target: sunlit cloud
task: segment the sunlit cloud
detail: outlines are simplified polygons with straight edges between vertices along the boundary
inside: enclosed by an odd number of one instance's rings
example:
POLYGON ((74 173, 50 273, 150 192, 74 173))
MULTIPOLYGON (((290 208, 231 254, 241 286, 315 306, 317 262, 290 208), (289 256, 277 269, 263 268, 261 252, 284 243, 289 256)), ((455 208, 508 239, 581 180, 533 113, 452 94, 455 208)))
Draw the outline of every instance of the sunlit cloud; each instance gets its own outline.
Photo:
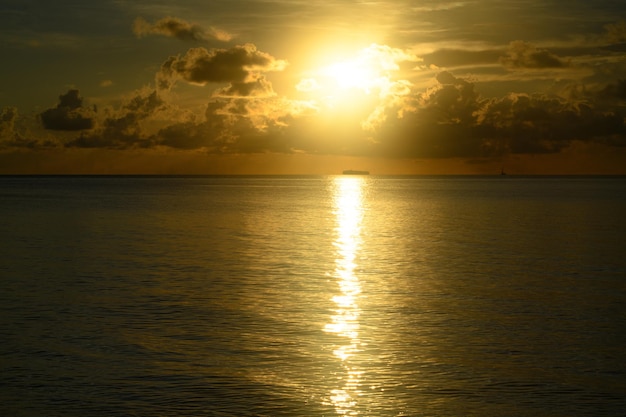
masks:
POLYGON ((231 93, 238 95, 253 95, 261 91, 269 92, 270 85, 262 79, 262 72, 281 71, 288 65, 286 61, 277 59, 267 53, 259 51, 254 44, 245 44, 226 49, 219 49, 191 48, 184 55, 172 56, 164 63, 156 77, 159 88, 170 89, 179 78, 191 84, 203 85, 210 83, 231 83, 231 93))
MULTIPOLYGON (((623 111, 607 110, 601 103, 626 102, 624 82, 609 84, 594 94, 580 95, 575 100, 562 96, 517 93, 498 98, 483 98, 472 82, 444 71, 437 75, 435 85, 425 91, 420 91, 408 81, 396 81, 386 95, 377 97, 372 107, 356 118, 345 118, 344 122, 327 125, 325 111, 313 102, 292 100, 275 95, 254 95, 247 91, 235 91, 239 87, 235 82, 214 94, 201 118, 191 117, 177 118, 181 110, 169 103, 155 90, 145 89, 128 98, 120 108, 107 111, 96 127, 85 131, 65 146, 74 147, 105 148, 167 147, 221 154, 271 152, 285 153, 302 152, 349 155, 428 158, 464 158, 497 157, 508 154, 543 154, 560 152, 577 142, 599 143, 609 146, 626 146, 626 128, 623 111), (162 127, 150 131, 149 126, 159 121, 162 127)), ((70 90, 52 111, 57 117, 46 121, 48 129, 52 120, 65 128, 87 128, 73 112, 82 111, 82 102, 77 91, 70 90)), ((10 132, 17 115, 6 109, 3 115, 3 136, 10 132)))
POLYGON ((318 82, 315 78, 305 78, 300 80, 296 87, 297 90, 303 92, 311 92, 319 90, 321 88, 318 82))

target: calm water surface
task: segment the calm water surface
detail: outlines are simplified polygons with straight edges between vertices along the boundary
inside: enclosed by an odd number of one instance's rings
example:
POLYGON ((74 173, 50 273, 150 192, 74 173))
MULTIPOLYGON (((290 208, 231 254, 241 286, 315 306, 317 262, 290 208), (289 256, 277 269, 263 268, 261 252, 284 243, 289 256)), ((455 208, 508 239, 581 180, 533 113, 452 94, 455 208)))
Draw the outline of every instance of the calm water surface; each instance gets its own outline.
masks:
POLYGON ((14 416, 623 416, 626 404, 626 178, 373 177, 323 177, 0 177, 0 415, 14 416))

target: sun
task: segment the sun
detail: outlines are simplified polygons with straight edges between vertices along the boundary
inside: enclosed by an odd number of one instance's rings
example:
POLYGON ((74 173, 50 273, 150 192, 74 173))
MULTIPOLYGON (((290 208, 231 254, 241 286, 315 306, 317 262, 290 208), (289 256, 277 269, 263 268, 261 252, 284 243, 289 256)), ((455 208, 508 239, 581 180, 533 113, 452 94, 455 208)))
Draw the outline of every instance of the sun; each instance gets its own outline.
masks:
POLYGON ((397 86, 399 81, 398 76, 400 68, 399 62, 414 61, 415 57, 407 52, 384 45, 371 44, 352 53, 344 53, 340 56, 335 52, 326 57, 322 55, 318 59, 320 66, 305 73, 305 77, 301 79, 296 89, 315 101, 333 109, 354 109, 362 107, 368 102, 384 100, 389 94, 395 94, 398 90, 397 86))
POLYGON ((321 69, 320 74, 328 79, 341 89, 348 89, 355 88, 369 94, 375 87, 379 86, 385 79, 385 77, 378 68, 362 59, 353 59, 353 60, 337 62, 327 66, 321 69))

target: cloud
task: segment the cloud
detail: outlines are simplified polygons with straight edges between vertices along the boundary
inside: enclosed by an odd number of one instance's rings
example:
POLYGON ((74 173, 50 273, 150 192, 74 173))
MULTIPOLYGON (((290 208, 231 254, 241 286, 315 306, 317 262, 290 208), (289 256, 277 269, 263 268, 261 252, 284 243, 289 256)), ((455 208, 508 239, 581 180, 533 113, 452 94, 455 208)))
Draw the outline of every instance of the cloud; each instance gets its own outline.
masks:
POLYGON ((182 79, 190 83, 202 85, 209 83, 229 83, 232 85, 225 91, 230 94, 243 96, 247 95, 270 94, 271 84, 262 78, 261 73, 271 71, 281 71, 287 66, 286 61, 279 60, 268 54, 257 50, 256 46, 252 44, 246 44, 226 49, 219 49, 191 48, 184 55, 172 56, 164 63, 156 77, 158 87, 162 89, 169 89, 174 85, 177 79, 182 79))
POLYGON ((622 43, 626 42, 626 20, 622 20, 612 24, 608 24, 604 27, 606 31, 604 38, 608 43, 615 44, 622 43))
POLYGON ((253 97, 251 96, 260 97, 270 97, 275 95, 272 84, 263 77, 257 79, 249 82, 232 82, 229 86, 214 93, 215 96, 232 97, 253 97))
POLYGON ((459 49, 452 49, 448 48, 442 49, 437 49, 431 52, 424 54, 424 65, 435 65, 438 67, 455 67, 472 65, 479 66, 490 65, 498 61, 502 54, 498 49, 484 47, 486 48, 479 50, 459 49))
POLYGON ((396 102, 394 106, 386 109, 386 122, 376 130, 376 145, 372 152, 387 156, 398 157, 436 158, 459 157, 473 157, 481 155, 481 139, 476 135, 475 126, 476 120, 475 113, 480 109, 481 99, 473 84, 463 79, 457 77, 444 70, 436 76, 437 84, 423 92, 413 91, 402 100, 396 102))
POLYGON ((227 49, 190 48, 185 54, 171 57, 164 63, 156 77, 157 89, 142 89, 125 101, 119 109, 108 109, 104 118, 99 121, 97 128, 83 133, 65 145, 69 147, 124 149, 142 147, 167 147, 181 149, 202 149, 207 152, 218 153, 288 151, 285 146, 276 144, 265 138, 276 134, 286 123, 281 119, 290 112, 284 100, 277 99, 271 84, 262 74, 267 71, 282 70, 286 63, 256 49, 255 45, 247 44, 227 49), (191 117, 185 117, 180 109, 165 101, 163 97, 178 80, 183 80, 189 83, 203 85, 208 83, 227 84, 215 91, 202 120, 198 121, 191 117), (153 126, 160 126, 156 131, 153 126))
POLYGON ((276 98, 233 98, 215 97, 207 104, 203 122, 198 123, 192 122, 186 122, 174 124, 161 129, 156 135, 156 143, 161 146, 166 146, 178 149, 200 149, 208 153, 219 153, 223 154, 272 152, 287 153, 291 152, 294 141, 286 138, 288 122, 294 118, 298 109, 292 109, 292 103, 276 98))
MULTIPOLYGON (((565 97, 555 95, 512 93, 499 97, 483 98, 473 82, 446 71, 437 74, 431 87, 422 92, 412 83, 398 83, 396 91, 369 103, 371 110, 355 113, 349 117, 334 114, 332 110, 278 96, 271 91, 271 85, 259 74, 240 70, 245 67, 273 68, 271 58, 255 60, 227 54, 230 72, 221 67, 217 72, 212 71, 212 57, 221 52, 192 51, 169 62, 169 68, 183 73, 204 58, 208 62, 196 80, 227 80, 228 86, 217 90, 206 105, 203 116, 195 117, 181 117, 181 110, 165 100, 158 89, 147 88, 136 92, 117 109, 106 109, 96 128, 83 132, 65 146, 74 147, 128 149, 133 148, 168 148, 186 150, 199 150, 208 154, 283 153, 303 152, 307 153, 410 158, 446 158, 487 159, 509 154, 552 154, 562 152, 577 144, 598 144, 615 147, 626 146, 626 116, 623 104, 626 81, 611 83, 595 90, 593 94, 565 97)), ((76 94, 68 94, 62 97, 60 107, 81 108, 82 103, 76 94)), ((8 109, 3 114, 2 131, 9 131, 16 117, 8 109)))
POLYGON ((26 128, 20 122, 21 117, 16 107, 5 107, 0 110, 0 149, 17 148, 24 148, 35 149, 50 148, 58 146, 58 143, 48 138, 36 137, 26 128))
POLYGON ((446 71, 442 71, 436 76, 436 80, 440 83, 438 87, 427 92, 420 97, 421 111, 428 113, 431 120, 436 123, 441 124, 469 124, 473 122, 474 118, 474 112, 479 108, 478 94, 473 84, 465 80, 456 77, 446 71))
POLYGON ((98 128, 82 133, 76 138, 66 144, 67 147, 100 148, 123 148, 146 147, 151 146, 151 136, 142 125, 142 122, 154 116, 165 109, 166 105, 155 90, 145 89, 137 92, 123 103, 120 109, 110 112, 99 124, 98 128))
POLYGON ((545 49, 540 49, 529 43, 518 40, 510 43, 506 52, 500 59, 501 64, 506 67, 512 69, 533 69, 556 68, 568 67, 568 63, 564 61, 556 55, 545 49))
POLYGON ((371 154, 397 157, 438 158, 460 157, 467 158, 487 158, 510 154, 540 154, 560 152, 577 142, 596 143, 612 146, 626 146, 626 120, 623 107, 606 107, 605 103, 589 99, 574 101, 553 95, 512 93, 502 97, 482 98, 477 92, 473 83, 456 77, 447 71, 436 76, 438 84, 422 93, 414 92, 385 110, 385 122, 378 126, 373 138, 375 144, 368 149, 371 154))
POLYGON ((175 38, 184 41, 198 41, 217 40, 226 42, 232 40, 232 35, 222 30, 211 28, 207 30, 196 24, 192 24, 180 19, 172 17, 166 17, 151 24, 141 17, 137 17, 133 23, 132 29, 134 34, 138 37, 142 37, 155 34, 175 38))
POLYGON ((0 137, 9 136, 13 134, 15 122, 18 116, 17 108, 13 107, 4 107, 0 112, 0 137))
POLYGON ((300 81, 295 87, 297 91, 306 92, 311 92, 316 91, 321 89, 320 85, 315 78, 305 78, 301 80, 300 81))
POLYGON ((571 102, 558 97, 541 94, 510 94, 504 97, 486 101, 479 112, 477 122, 484 135, 492 141, 497 140, 505 144, 503 148, 511 153, 526 154, 555 153, 569 146, 574 141, 606 143, 610 141, 613 145, 626 144, 626 127, 623 114, 616 111, 609 112, 597 109, 591 102, 571 102))
POLYGON ((59 96, 59 102, 56 107, 48 109, 40 114, 41 120, 45 129, 54 130, 58 130, 73 131, 89 129, 93 128, 94 124, 93 113, 92 111, 83 107, 83 100, 80 96, 78 90, 74 89, 70 89, 66 94, 59 96))
POLYGON ((29 141, 25 141, 23 136, 16 131, 16 122, 19 116, 17 108, 13 107, 5 107, 0 110, 0 149, 16 147, 32 147, 33 143, 29 141))

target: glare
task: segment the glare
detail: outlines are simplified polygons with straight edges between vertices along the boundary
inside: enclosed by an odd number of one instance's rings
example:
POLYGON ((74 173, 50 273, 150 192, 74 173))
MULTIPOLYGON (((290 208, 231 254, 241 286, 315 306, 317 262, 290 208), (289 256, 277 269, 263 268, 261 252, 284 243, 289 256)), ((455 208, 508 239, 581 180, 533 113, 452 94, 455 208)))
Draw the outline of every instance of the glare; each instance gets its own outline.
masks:
POLYGON ((334 243, 336 248, 335 270, 333 275, 336 279, 338 293, 331 298, 336 307, 329 323, 325 325, 324 330, 329 333, 333 333, 345 339, 345 343, 340 344, 333 350, 333 354, 342 364, 346 373, 342 387, 331 390, 330 401, 339 415, 358 415, 356 398, 360 395, 359 384, 360 371, 350 363, 360 353, 359 324, 360 310, 358 302, 361 291, 360 281, 356 274, 358 249, 361 243, 361 223, 363 215, 363 198, 362 193, 365 179, 358 177, 336 177, 334 183, 334 201, 336 221, 336 231, 337 235, 334 243))
POLYGON ((397 79, 400 68, 399 62, 419 61, 419 58, 410 53, 399 49, 373 43, 366 47, 338 59, 331 58, 322 66, 307 73, 307 78, 302 79, 296 88, 300 91, 319 94, 327 99, 347 100, 351 96, 353 105, 364 94, 377 93, 381 99, 394 92, 394 88, 398 82, 405 84, 409 81, 397 79))
POLYGON ((322 69, 321 73, 325 76, 332 78, 341 89, 357 88, 368 93, 381 82, 382 76, 378 70, 372 65, 364 60, 354 60, 352 61, 338 62, 322 69))

